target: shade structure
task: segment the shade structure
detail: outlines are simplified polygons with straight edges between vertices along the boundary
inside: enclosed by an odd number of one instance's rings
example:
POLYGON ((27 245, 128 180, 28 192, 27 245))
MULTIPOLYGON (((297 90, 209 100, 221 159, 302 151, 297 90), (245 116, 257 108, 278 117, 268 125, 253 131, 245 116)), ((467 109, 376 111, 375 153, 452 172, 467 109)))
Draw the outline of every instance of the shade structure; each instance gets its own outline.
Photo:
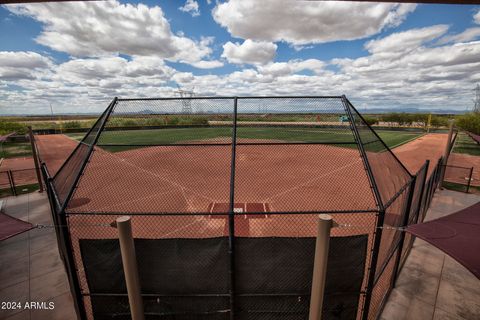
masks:
POLYGON ((474 205, 447 216, 432 221, 408 226, 406 231, 428 242, 446 253, 456 260, 473 273, 480 280, 480 201, 474 205))
POLYGON ((0 241, 5 240, 9 238, 29 230, 33 228, 32 224, 15 218, 0 212, 0 241))
POLYGON ((480 144, 480 135, 477 135, 473 133, 469 132, 468 133, 468 134, 473 140, 479 144, 480 144))

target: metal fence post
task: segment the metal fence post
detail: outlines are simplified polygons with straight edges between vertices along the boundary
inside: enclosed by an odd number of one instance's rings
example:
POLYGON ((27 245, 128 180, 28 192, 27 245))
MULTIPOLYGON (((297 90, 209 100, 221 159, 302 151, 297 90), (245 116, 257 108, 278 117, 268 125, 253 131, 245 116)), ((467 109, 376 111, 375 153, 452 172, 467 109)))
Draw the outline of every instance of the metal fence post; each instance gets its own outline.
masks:
POLYGON ((442 187, 446 169, 446 165, 447 165, 450 152, 451 148, 452 141, 451 141, 453 133, 453 121, 454 123, 453 119, 449 120, 449 128, 447 144, 444 152, 443 161, 444 167, 441 167, 440 176, 440 185, 439 183, 440 188, 442 187))
POLYGON ((131 315, 132 320, 144 320, 144 314, 143 301, 141 295, 140 283, 136 258, 135 249, 131 225, 131 216, 123 216, 116 219, 116 227, 118 230, 121 255, 129 302, 131 315))
POLYGON ((17 196, 16 186, 14 180, 13 175, 11 170, 9 170, 8 169, 7 174, 9 180, 11 191, 13 195, 13 196, 17 196))
POLYGON ((423 178, 424 179, 420 182, 421 184, 420 195, 418 208, 416 213, 415 222, 417 224, 420 216, 420 214, 424 214, 420 211, 423 209, 424 203, 424 193, 426 185, 427 176, 430 163, 430 160, 426 160, 425 167, 425 172, 423 178))
POLYGON ((232 141, 231 164, 231 169, 229 203, 228 221, 229 225, 229 265, 230 287, 229 291, 230 299, 230 319, 235 320, 235 296, 236 292, 235 287, 235 220, 234 209, 235 193, 234 189, 235 185, 236 153, 237 135, 237 116, 238 98, 234 96, 233 124, 232 141))
POLYGON ((333 220, 331 216, 326 214, 319 214, 318 227, 315 249, 311 294, 309 316, 309 320, 321 320, 326 280, 326 276, 328 263, 328 259, 330 236, 330 231, 333 225, 333 220))
POLYGON ((469 193, 469 191, 471 184, 473 172, 473 167, 471 167, 469 175, 468 184, 467 183, 466 193, 469 193))
POLYGON ((28 132, 30 140, 32 152, 36 174, 39 186, 39 192, 43 192, 44 190, 40 172, 40 168, 38 158, 37 152, 34 139, 33 131, 31 126, 28 126, 28 132))

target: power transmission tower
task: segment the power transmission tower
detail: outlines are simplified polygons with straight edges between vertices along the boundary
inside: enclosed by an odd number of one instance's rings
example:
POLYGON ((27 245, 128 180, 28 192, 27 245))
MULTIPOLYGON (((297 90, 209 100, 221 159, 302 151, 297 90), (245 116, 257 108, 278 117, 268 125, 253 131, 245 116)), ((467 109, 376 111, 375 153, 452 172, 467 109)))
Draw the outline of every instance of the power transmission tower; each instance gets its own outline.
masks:
POLYGON ((191 105, 192 100, 190 98, 194 97, 195 95, 193 88, 191 91, 182 89, 179 85, 177 85, 178 89, 176 93, 180 95, 182 104, 182 113, 186 113, 189 114, 193 113, 192 104, 191 105))
POLYGON ((475 89, 474 88, 475 94, 475 99, 473 100, 474 104, 473 112, 478 113, 480 113, 480 86, 478 83, 475 89))

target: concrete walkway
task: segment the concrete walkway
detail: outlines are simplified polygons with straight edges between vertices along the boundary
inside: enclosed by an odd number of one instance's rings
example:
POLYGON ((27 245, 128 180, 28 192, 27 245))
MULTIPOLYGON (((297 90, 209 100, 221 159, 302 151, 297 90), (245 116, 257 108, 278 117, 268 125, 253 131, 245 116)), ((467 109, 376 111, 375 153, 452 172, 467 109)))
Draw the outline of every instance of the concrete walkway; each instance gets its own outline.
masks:
MULTIPOLYGON (((459 264, 439 250, 420 239, 416 239, 412 250, 399 277, 396 288, 392 292, 380 319, 389 320, 406 319, 410 320, 445 319, 471 320, 480 319, 480 281, 459 264)), ((0 242, 0 302, 6 301, 21 302, 23 307, 26 301, 43 302, 54 302, 54 310, 27 310, 23 309, 9 310, 0 310, 0 319, 11 320, 68 320, 76 318, 65 272, 58 253, 54 229, 35 229, 4 241, 0 242)), ((7 198, 6 213, 34 224, 51 224, 50 211, 46 194, 32 193, 16 197, 7 198)), ((436 194, 425 220, 431 220, 454 212, 480 201, 480 196, 444 190, 436 194)))
MULTIPOLYGON (((0 308, 0 319, 11 320, 65 320, 76 319, 76 317, 65 271, 58 252, 54 228, 39 229, 37 228, 0 242, 0 303, 7 302, 21 303, 21 308, 12 309, 10 306, 8 310, 0 308), (34 310, 26 308, 25 302, 45 302, 47 307, 49 302, 53 302, 53 310, 34 310)), ((33 224, 51 224, 50 210, 46 194, 34 193, 6 198, 5 213, 33 224)))
MULTIPOLYGON (((381 319, 386 320, 417 320, 427 320, 431 319, 438 320, 475 320, 480 319, 480 281, 461 265, 438 249, 420 239, 416 239, 411 252, 401 272, 395 288, 393 290, 384 309, 381 319)), ((462 209, 480 201, 480 196, 445 190, 436 193, 426 217, 426 221, 433 220, 462 209)))

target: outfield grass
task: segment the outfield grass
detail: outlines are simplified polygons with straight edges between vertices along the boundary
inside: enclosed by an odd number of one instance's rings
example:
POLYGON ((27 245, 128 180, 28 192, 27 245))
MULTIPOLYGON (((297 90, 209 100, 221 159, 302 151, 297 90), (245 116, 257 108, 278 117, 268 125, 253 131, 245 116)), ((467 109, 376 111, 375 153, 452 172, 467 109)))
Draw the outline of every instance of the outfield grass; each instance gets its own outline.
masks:
MULTIPOLYGON (((467 186, 467 185, 450 182, 444 181, 442 184, 443 187, 450 190, 461 192, 466 192, 467 186)), ((471 185, 469 189, 469 193, 474 193, 479 194, 480 192, 480 187, 471 185)))
MULTIPOLYGON (((27 184, 29 185, 16 186, 16 191, 17 195, 19 195, 33 192, 39 190, 39 185, 37 184, 27 184)), ((1 189, 0 190, 0 197, 4 197, 11 196, 13 195, 10 188, 3 188, 1 189)))
POLYGON ((6 158, 27 157, 32 155, 32 154, 30 142, 5 142, 7 143, 3 143, 0 147, 0 158, 6 158))
MULTIPOLYGON (((138 148, 130 145, 144 145, 169 144, 216 139, 224 139, 227 144, 231 137, 231 128, 227 127, 201 127, 197 128, 173 128, 145 130, 106 131, 102 134, 98 144, 109 151, 115 152, 138 148), (105 146, 110 144, 121 144, 124 146, 105 146)), ((237 128, 237 139, 253 139, 311 143, 351 143, 351 145, 342 145, 346 147, 355 147, 355 143, 354 138, 348 127, 339 129, 312 127, 245 127, 241 126, 237 128)), ((417 138, 421 133, 410 132, 388 131, 382 130, 377 132, 389 147, 395 147, 417 138)), ((369 145, 368 151, 379 151, 383 148, 377 143, 369 145)), ((84 136, 81 134, 67 134, 73 138, 79 140, 84 136)))
POLYGON ((459 132, 452 152, 454 153, 467 154, 476 156, 480 156, 480 145, 478 144, 471 138, 466 134, 462 132, 459 132))

